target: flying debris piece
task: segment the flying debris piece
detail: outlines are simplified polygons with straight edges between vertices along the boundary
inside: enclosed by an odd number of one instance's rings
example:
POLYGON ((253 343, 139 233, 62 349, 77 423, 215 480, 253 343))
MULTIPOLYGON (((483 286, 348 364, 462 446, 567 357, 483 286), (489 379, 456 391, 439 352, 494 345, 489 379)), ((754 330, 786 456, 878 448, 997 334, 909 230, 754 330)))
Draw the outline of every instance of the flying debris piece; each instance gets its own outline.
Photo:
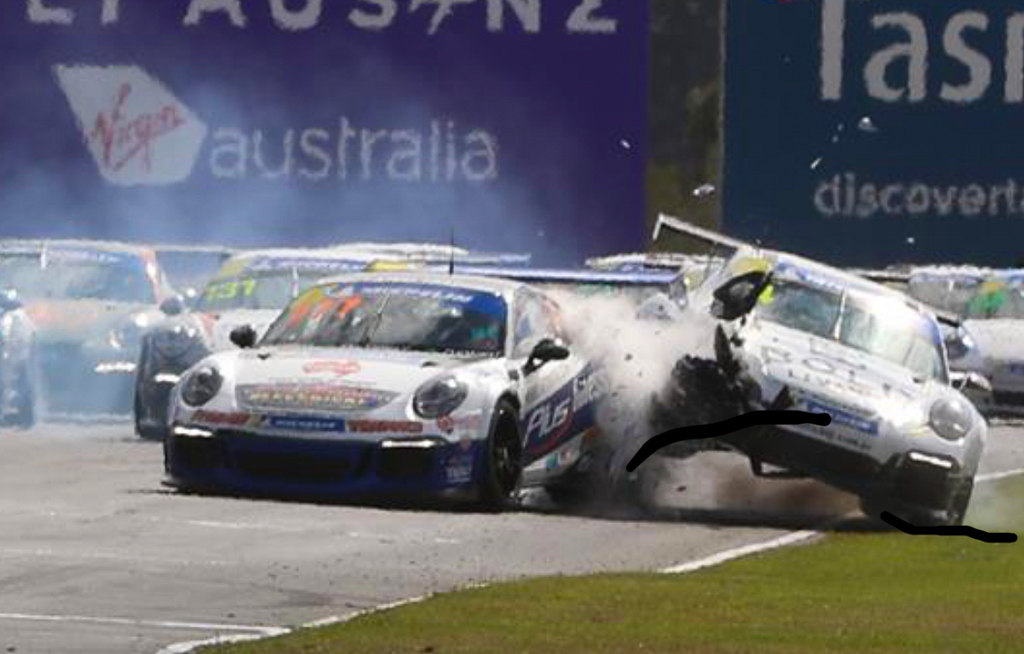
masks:
POLYGON ((872 133, 876 133, 878 129, 869 116, 863 116, 858 123, 858 128, 862 131, 872 133))
POLYGON ((692 191, 692 195, 695 197, 706 197, 712 195, 716 190, 715 186, 709 183, 706 183, 699 186, 692 191))

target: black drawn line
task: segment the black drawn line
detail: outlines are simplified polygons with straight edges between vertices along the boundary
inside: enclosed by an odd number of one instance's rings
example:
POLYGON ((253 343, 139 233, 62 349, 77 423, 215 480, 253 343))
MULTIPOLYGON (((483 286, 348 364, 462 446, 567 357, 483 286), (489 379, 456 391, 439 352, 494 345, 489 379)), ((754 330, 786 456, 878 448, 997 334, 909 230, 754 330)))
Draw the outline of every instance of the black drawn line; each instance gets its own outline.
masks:
POLYGON ((965 536, 987 543, 1013 543, 1017 541, 1017 534, 1008 532, 988 532, 969 526, 934 526, 924 527, 913 525, 886 511, 882 511, 880 517, 883 521, 896 528, 910 535, 965 536))
POLYGON ((789 425, 812 424, 826 426, 831 423, 831 416, 827 413, 816 413, 792 410, 763 410, 751 412, 715 423, 675 428, 652 437, 644 443, 626 465, 627 471, 632 472, 645 460, 658 450, 675 443, 688 440, 696 440, 723 436, 748 427, 768 425, 789 425))

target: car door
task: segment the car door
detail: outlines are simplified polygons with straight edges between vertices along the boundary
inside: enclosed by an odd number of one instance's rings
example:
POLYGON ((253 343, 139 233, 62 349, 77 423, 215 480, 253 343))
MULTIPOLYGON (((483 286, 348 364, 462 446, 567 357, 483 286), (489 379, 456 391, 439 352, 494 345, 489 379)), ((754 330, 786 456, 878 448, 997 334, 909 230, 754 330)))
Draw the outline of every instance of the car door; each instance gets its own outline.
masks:
POLYGON ((562 325, 560 307, 544 294, 532 289, 524 289, 517 298, 513 329, 513 359, 523 364, 523 406, 520 417, 524 443, 524 483, 533 484, 559 474, 573 465, 579 459, 581 438, 595 425, 595 377, 588 361, 572 347, 562 325), (558 339, 569 347, 570 354, 565 360, 552 360, 529 372, 525 372, 531 350, 544 338, 558 339))

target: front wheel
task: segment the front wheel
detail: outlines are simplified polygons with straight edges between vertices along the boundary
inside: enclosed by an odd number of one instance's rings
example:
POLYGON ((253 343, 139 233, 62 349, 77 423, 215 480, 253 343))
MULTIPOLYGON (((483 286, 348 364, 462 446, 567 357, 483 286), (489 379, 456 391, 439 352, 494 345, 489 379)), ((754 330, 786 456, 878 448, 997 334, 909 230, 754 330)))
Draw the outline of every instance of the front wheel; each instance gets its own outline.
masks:
POLYGON ((512 403, 504 399, 498 402, 492 417, 489 435, 485 444, 480 476, 477 483, 480 502, 487 508, 492 509, 500 509, 518 486, 522 469, 522 441, 519 427, 518 412, 512 403))

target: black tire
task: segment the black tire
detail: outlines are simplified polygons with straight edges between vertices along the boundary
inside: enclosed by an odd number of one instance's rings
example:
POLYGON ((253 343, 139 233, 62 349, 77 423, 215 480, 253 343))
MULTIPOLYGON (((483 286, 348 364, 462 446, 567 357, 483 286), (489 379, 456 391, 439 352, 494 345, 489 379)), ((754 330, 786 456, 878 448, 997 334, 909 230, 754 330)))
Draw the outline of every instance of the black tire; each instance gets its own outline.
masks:
MULTIPOLYGON (((745 399, 736 382, 725 373, 716 361, 687 355, 679 360, 674 367, 671 378, 665 390, 653 398, 650 413, 650 426, 652 434, 659 434, 674 428, 718 422, 742 414, 746 410, 745 399)), ((675 458, 684 458, 694 453, 708 448, 708 444, 701 441, 686 441, 662 450, 659 454, 675 458)))
POLYGON ((947 525, 958 526, 963 524, 969 505, 973 490, 974 481, 972 477, 961 481, 951 495, 949 508, 947 512, 947 525))
POLYGON ((483 463, 477 483, 478 498, 482 506, 492 511, 502 508, 518 486, 522 470, 522 439, 519 426, 518 412, 513 404, 507 399, 501 399, 496 405, 484 450, 483 463))
POLYGON ((142 388, 142 381, 148 374, 147 364, 148 360, 148 340, 144 339, 140 351, 139 363, 137 369, 134 384, 133 413, 134 428, 137 436, 145 440, 165 440, 169 430, 166 428, 147 426, 143 424, 142 417, 145 411, 142 388))

